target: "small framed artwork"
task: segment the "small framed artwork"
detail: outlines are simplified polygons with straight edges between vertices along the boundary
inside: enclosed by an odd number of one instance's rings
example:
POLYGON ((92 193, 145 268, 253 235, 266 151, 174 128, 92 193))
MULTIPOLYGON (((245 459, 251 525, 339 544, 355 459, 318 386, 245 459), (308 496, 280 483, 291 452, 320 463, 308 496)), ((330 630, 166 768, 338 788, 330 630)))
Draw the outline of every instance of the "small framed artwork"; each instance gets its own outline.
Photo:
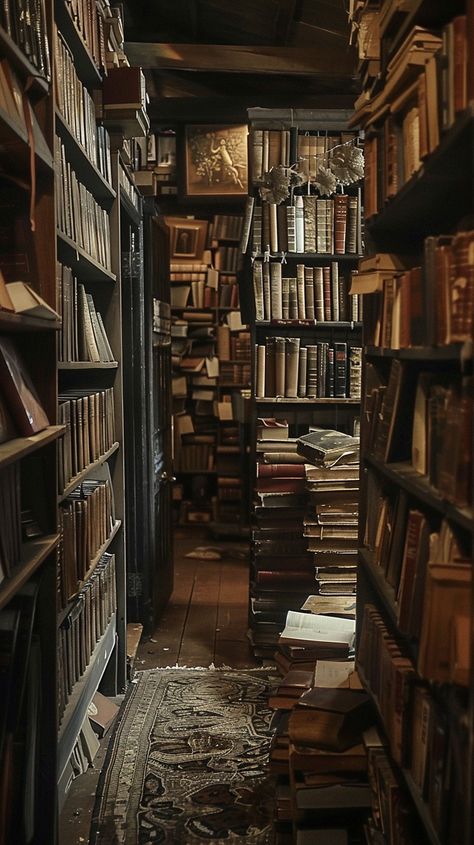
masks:
POLYGON ((185 128, 185 171, 184 194, 189 197, 227 197, 247 195, 248 168, 247 143, 248 129, 246 125, 190 125, 185 128))
POLYGON ((165 221, 170 231, 170 259, 176 261, 201 261, 206 243, 208 221, 182 217, 166 217, 165 221))

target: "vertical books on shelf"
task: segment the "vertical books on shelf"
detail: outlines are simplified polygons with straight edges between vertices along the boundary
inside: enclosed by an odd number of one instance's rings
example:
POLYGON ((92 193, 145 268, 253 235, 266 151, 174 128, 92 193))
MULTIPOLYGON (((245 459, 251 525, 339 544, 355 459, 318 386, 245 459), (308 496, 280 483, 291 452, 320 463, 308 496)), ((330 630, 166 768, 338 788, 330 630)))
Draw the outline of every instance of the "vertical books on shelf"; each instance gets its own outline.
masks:
MULTIPOLYGON (((474 709, 470 639, 472 627, 472 304, 474 300, 473 243, 472 82, 467 33, 473 31, 474 11, 470 3, 434 8, 427 27, 422 8, 384 28, 383 21, 394 4, 386 2, 370 11, 381 22, 380 71, 376 88, 368 83, 356 104, 355 118, 367 136, 366 225, 374 248, 353 277, 351 291, 364 295, 364 385, 362 439, 363 492, 361 506, 358 594, 360 599, 357 658, 360 674, 377 707, 393 772, 408 808, 430 843, 466 843, 472 840, 472 730, 474 709), (395 697, 388 694, 388 684, 401 692, 395 697)), ((371 843, 377 841, 379 823, 373 818, 371 843)))
MULTIPOLYGON (((336 190, 336 177, 325 187, 318 181, 323 166, 330 172, 329 163, 339 152, 361 162, 358 133, 347 132, 349 113, 335 112, 325 117, 299 111, 294 120, 266 109, 249 110, 252 187, 247 201, 240 250, 249 257, 246 274, 246 312, 251 317, 253 365, 252 414, 253 450, 256 466, 256 479, 251 481, 253 507, 250 622, 255 655, 273 656, 288 609, 299 610, 308 595, 320 591, 324 574, 322 561, 318 561, 315 524, 319 522, 313 489, 320 484, 311 477, 309 462, 299 453, 298 438, 316 426, 353 434, 360 402, 362 298, 349 292, 353 272, 362 249, 362 195, 359 181, 336 190), (289 166, 301 174, 300 187, 288 188, 289 166), (283 186, 282 194, 271 193, 272 177, 278 174, 283 186)), ((353 592, 353 584, 333 583, 332 588, 340 597, 353 592)), ((332 541, 334 548, 353 541, 353 525, 345 538, 332 541)))

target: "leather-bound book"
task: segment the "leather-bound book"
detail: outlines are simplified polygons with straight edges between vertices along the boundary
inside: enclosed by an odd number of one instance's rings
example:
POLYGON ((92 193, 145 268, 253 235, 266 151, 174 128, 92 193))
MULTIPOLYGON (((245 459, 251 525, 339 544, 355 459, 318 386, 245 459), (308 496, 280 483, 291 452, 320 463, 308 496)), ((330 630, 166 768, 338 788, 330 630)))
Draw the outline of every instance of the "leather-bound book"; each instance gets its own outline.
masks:
POLYGON ((334 250, 336 254, 344 254, 346 251, 346 236, 347 220, 348 198, 348 194, 336 194, 334 200, 334 250))
POLYGON ((40 402, 32 380, 18 351, 9 338, 3 337, 0 340, 0 389, 5 398, 11 415, 20 434, 27 436, 37 433, 49 425, 49 420, 40 402))

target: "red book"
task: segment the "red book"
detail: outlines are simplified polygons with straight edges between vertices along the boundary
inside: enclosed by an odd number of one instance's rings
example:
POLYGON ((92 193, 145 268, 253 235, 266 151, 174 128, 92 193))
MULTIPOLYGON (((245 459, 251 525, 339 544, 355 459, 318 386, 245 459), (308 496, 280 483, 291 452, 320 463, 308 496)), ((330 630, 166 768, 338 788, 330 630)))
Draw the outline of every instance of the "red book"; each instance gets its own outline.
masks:
POLYGON ((305 464, 273 464, 257 463, 257 477, 263 477, 267 478, 271 477, 282 478, 291 478, 293 479, 305 477, 305 464))
POLYGON ((324 321, 331 321, 332 317, 331 302, 331 267, 323 267, 323 284, 324 306, 324 321))
POLYGON ((271 493, 275 492, 288 493, 305 493, 306 485, 304 478, 288 478, 271 477, 257 480, 257 492, 264 493, 271 493))
POLYGON ((336 254, 343 254, 347 251, 345 247, 346 243, 347 211, 348 205, 348 195, 344 194, 336 194, 334 198, 335 232, 335 246, 334 250, 336 254))

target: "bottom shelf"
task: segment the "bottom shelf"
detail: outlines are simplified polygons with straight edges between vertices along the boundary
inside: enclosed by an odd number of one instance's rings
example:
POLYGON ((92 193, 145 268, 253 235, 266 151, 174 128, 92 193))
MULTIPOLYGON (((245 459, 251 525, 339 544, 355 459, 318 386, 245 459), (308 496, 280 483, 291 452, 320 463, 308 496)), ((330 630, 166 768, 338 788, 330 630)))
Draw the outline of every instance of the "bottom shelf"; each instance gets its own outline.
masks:
POLYGON ((58 796, 59 808, 61 808, 67 793, 67 765, 73 750, 76 740, 86 716, 89 704, 100 683, 115 645, 116 637, 116 614, 113 613, 105 632, 95 647, 88 665, 83 675, 76 684, 68 701, 60 726, 58 741, 58 796))

